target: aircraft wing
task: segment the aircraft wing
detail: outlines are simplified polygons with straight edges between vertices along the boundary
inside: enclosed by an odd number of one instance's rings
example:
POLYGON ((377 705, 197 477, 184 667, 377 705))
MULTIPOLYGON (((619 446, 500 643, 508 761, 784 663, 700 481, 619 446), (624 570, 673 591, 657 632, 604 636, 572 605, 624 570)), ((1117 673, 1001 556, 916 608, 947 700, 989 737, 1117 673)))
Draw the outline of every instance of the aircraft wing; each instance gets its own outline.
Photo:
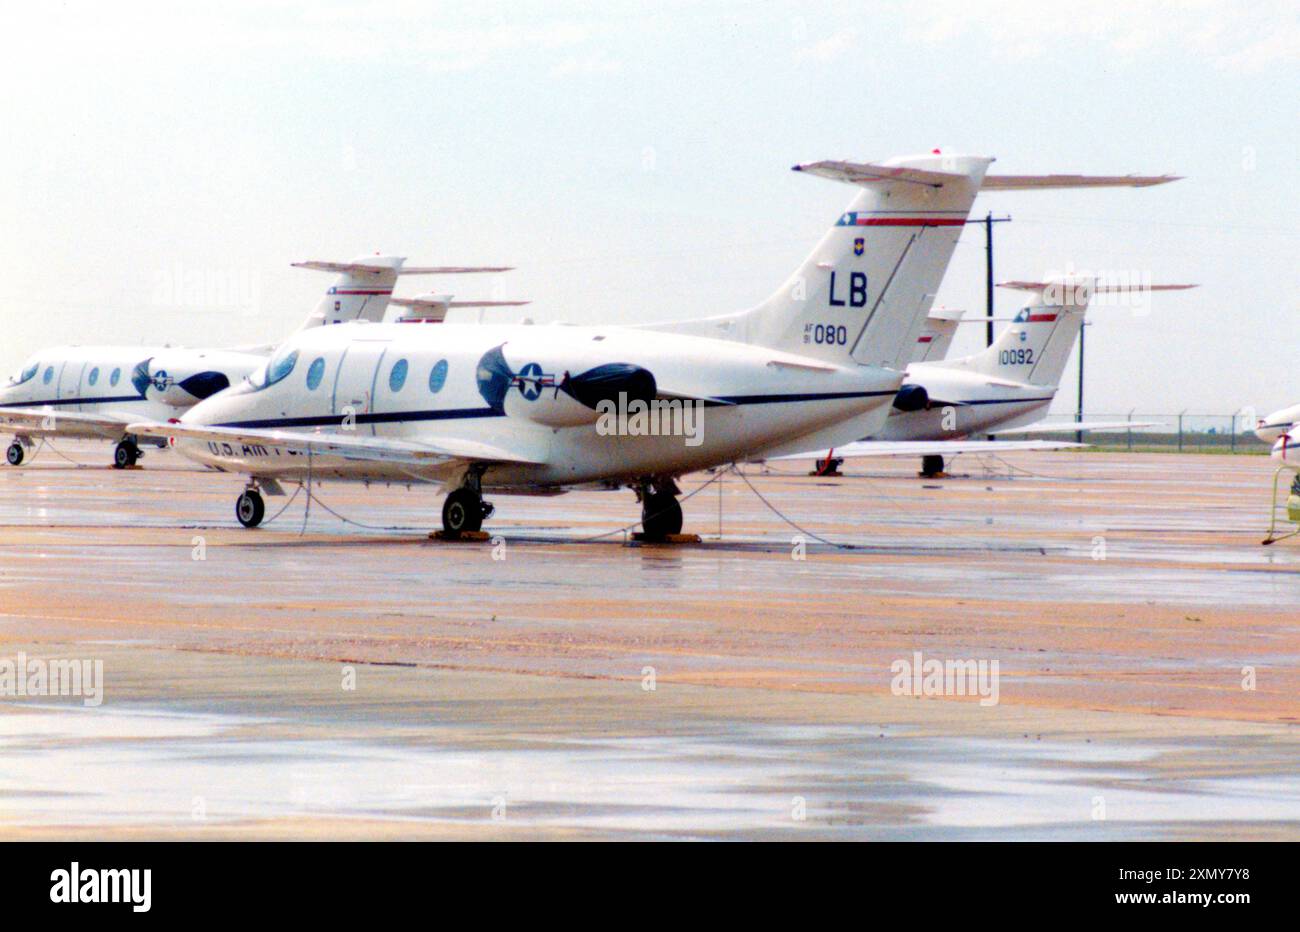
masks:
POLYGON ((121 439, 127 432, 129 418, 118 416, 57 410, 52 408, 0 408, 0 424, 6 427, 48 432, 57 430, 59 424, 74 426, 86 431, 101 435, 107 439, 121 439))
POLYGON ((187 439, 232 444, 269 446, 305 454, 338 456, 352 460, 392 462, 414 465, 434 466, 457 460, 484 463, 540 464, 541 460, 476 441, 446 438, 425 443, 375 437, 356 437, 340 431, 304 433, 288 431, 143 422, 130 424, 127 431, 135 435, 187 439))
POLYGON ((1032 425, 1002 429, 994 428, 988 432, 998 436, 1022 434, 1075 432, 1082 431, 1115 431, 1139 428, 1164 426, 1162 422, 1136 421, 1115 421, 1111 422, 1097 421, 1040 423, 1032 425))
POLYGON ((1078 443, 1037 440, 1015 441, 973 440, 969 441, 859 441, 839 447, 795 454, 788 454, 767 458, 772 461, 783 460, 825 460, 828 456, 838 459, 881 457, 937 455, 951 456, 963 453, 995 453, 1019 450, 1043 451, 1080 448, 1087 445, 1078 443))

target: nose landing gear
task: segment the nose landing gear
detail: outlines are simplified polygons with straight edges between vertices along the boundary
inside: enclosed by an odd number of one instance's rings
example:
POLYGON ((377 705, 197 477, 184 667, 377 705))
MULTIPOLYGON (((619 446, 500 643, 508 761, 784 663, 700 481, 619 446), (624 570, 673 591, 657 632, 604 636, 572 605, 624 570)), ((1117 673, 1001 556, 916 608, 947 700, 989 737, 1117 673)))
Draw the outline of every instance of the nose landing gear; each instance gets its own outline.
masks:
POLYGON ((265 504, 259 490, 255 487, 248 487, 237 499, 235 509, 236 518, 244 528, 256 528, 262 521, 265 515, 265 504))
POLYGON ((25 449, 22 443, 15 439, 7 449, 6 454, 6 460, 10 466, 19 466, 23 461, 25 457, 25 449))

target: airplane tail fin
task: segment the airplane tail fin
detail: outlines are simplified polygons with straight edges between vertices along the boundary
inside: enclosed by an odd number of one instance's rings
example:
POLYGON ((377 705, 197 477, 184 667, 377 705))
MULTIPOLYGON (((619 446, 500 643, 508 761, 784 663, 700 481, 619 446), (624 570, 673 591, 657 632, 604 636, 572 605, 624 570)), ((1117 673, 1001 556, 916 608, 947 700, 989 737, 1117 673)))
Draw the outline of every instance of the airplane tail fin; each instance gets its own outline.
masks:
MULTIPOLYGON (((1094 278, 1086 276, 1065 276, 1042 281, 1014 281, 998 283, 1002 287, 1029 292, 1030 298, 990 347, 976 354, 939 364, 974 371, 991 377, 1044 387, 1057 387, 1085 320, 1087 308, 1093 294, 1140 290, 1135 287, 1098 284, 1094 278)), ((1144 291, 1182 290, 1195 285, 1144 285, 1139 288, 1144 291)))
POLYGON ((851 203, 796 272, 767 301, 737 316, 738 339, 840 364, 872 364, 901 369, 907 364, 991 158, 933 154, 869 164, 822 162, 795 166, 795 170, 859 186, 851 203))
POLYGON ((986 175, 992 157, 943 155, 938 152, 871 163, 824 161, 793 166, 795 170, 859 187, 851 203, 799 268, 768 299, 750 310, 689 321, 645 325, 649 328, 740 341, 843 365, 862 364, 901 369, 908 363, 976 195, 982 190, 1022 190, 1109 187, 1146 187, 1176 180, 1176 176, 986 175))
POLYGON ((926 319, 922 331, 915 344, 910 362, 935 362, 945 359, 964 313, 963 309, 933 308, 926 319))
POLYGON ((338 276, 300 329, 360 320, 382 322, 392 298, 392 292, 400 275, 485 273, 508 271, 511 267, 477 267, 457 266, 435 267, 406 267, 404 257, 375 255, 359 257, 348 262, 310 261, 291 263, 294 267, 333 272, 338 276))

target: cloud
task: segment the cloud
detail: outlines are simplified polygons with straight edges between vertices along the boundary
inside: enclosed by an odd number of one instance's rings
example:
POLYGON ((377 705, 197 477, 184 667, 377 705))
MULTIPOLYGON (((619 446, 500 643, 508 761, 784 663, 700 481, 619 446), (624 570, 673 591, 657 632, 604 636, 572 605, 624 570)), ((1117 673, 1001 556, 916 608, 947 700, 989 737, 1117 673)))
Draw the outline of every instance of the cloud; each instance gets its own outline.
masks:
POLYGON ((623 71, 623 61, 611 57, 604 53, 597 53, 592 55, 580 57, 576 56, 566 58, 552 68, 552 74, 557 76, 580 75, 606 75, 623 71))
POLYGON ((796 62, 804 62, 809 61, 821 63, 831 62, 839 58, 854 46, 857 36, 857 29, 845 29, 817 42, 800 47, 794 51, 793 57, 796 62))
POLYGON ((1121 7, 1110 4, 1054 4, 1023 0, 989 0, 975 5, 967 0, 932 0, 921 17, 904 13, 914 38, 933 44, 942 44, 973 35, 985 44, 989 54, 1007 58, 1030 58, 1070 51, 1079 42, 1098 42, 1121 56, 1134 57, 1191 51, 1217 68, 1256 72, 1278 63, 1291 64, 1300 59, 1300 7, 1292 0, 1180 0, 1132 0, 1121 7))

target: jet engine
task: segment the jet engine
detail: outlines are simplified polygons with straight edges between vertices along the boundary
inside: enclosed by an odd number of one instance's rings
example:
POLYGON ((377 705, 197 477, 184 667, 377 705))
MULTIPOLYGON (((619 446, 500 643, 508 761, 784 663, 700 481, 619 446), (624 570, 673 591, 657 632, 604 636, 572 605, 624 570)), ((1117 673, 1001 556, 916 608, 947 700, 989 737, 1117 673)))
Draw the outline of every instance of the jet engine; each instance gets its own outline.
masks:
POLYGON ((255 355, 231 352, 206 352, 179 349, 166 351, 138 364, 132 378, 133 383, 142 396, 184 410, 240 381, 265 360, 255 355))
POLYGON ((596 366, 575 374, 568 371, 548 371, 538 362, 528 362, 516 370, 512 369, 500 349, 496 347, 480 360, 477 373, 480 392, 490 406, 512 417, 518 417, 551 427, 569 427, 595 423, 599 419, 601 402, 623 407, 633 400, 648 402, 657 396, 656 380, 650 371, 630 363, 610 363, 596 366))
POLYGON ((924 386, 917 384, 905 384, 899 389, 893 402, 893 407, 902 412, 911 412, 925 410, 929 405, 928 392, 924 386))

